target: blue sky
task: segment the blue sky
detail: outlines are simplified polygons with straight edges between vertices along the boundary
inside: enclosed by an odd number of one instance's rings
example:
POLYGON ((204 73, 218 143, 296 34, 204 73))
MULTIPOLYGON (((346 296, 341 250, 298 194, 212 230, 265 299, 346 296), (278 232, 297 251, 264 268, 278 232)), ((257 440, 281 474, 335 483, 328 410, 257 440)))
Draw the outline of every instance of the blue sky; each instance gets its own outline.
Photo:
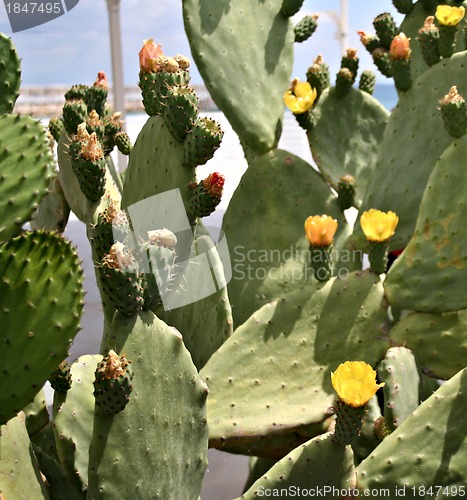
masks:
MULTIPOLYGON (((67 14, 41 26, 13 34, 9 25, 4 4, 0 4, 0 31, 12 37, 22 60, 22 71, 23 85, 49 85, 54 84, 93 83, 98 70, 104 70, 111 81, 111 61, 107 5, 106 0, 80 0, 79 4, 67 14)), ((182 54, 190 55, 189 45, 183 27, 181 0, 121 0, 122 41, 125 83, 129 85, 138 83, 138 53, 144 39, 153 38, 162 45, 164 52, 168 55, 182 54)), ((340 58, 339 44, 336 38, 336 24, 327 12, 340 10, 340 0, 306 0, 297 20, 305 14, 320 13, 318 29, 311 39, 301 44, 296 44, 294 75, 303 79, 307 69, 318 54, 322 54, 334 73, 338 70, 340 58)), ((390 0, 348 0, 349 10, 349 47, 356 47, 361 60, 360 67, 374 69, 374 65, 358 39, 357 30, 373 31, 372 21, 375 16, 383 12, 392 12, 400 20, 390 0)), ((192 83, 202 83, 199 74, 195 68, 192 72, 192 83)), ((390 82, 379 74, 378 83, 390 82)))

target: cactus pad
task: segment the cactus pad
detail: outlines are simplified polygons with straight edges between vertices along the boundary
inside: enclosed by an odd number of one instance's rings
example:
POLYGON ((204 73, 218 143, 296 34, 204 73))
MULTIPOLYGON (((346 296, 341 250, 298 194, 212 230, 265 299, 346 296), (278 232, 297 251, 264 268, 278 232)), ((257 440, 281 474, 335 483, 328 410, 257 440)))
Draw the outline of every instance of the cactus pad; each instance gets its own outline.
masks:
POLYGON ((313 113, 316 120, 315 125, 308 135, 309 140, 314 159, 327 181, 337 190, 340 178, 346 175, 352 175, 356 183, 356 192, 355 203, 360 204, 366 189, 369 178, 375 166, 375 159, 381 143, 389 114, 373 97, 356 89, 351 89, 347 96, 340 98, 336 95, 334 89, 330 90, 323 93, 313 113))
POLYGON ((41 200, 47 193, 50 180, 53 174, 53 161, 47 137, 40 123, 27 116, 5 115, 0 117, 0 213, 1 217, 0 228, 0 241, 13 232, 20 230, 22 225, 29 219, 41 200))
POLYGON ((0 114, 1 115, 12 112, 17 98, 19 95, 19 91, 21 79, 21 75, 20 60, 15 47, 10 38, 2 33, 0 33, 0 114))
POLYGON ((196 370, 178 332, 164 323, 150 312, 144 312, 133 318, 128 318, 118 313, 114 317, 106 341, 105 350, 112 348, 119 354, 125 353, 132 362, 134 388, 128 404, 123 411, 115 415, 95 414, 93 436, 90 450, 89 483, 88 494, 90 498, 128 498, 134 496, 146 496, 148 487, 152 497, 167 500, 191 500, 198 497, 206 467, 207 451, 207 431, 205 402, 207 395, 207 387, 199 378, 196 370), (153 471, 164 471, 164 481, 155 480, 153 471))
POLYGON ((0 422, 4 423, 31 401, 48 378, 67 355, 72 340, 77 333, 83 305, 82 272, 79 266, 77 255, 68 242, 53 233, 38 232, 24 234, 0 246, 0 322, 3 326, 0 334, 2 346, 0 357, 1 372, 0 377, 2 387, 9 388, 0 394, 0 422))
POLYGON ((252 2, 248 0, 241 0, 233 2, 229 0, 183 0, 184 21, 193 56, 205 83, 213 99, 226 116, 233 128, 247 146, 257 153, 265 153, 277 144, 280 134, 284 109, 283 94, 288 88, 292 71, 294 32, 292 21, 278 14, 282 6, 282 0, 273 0, 266 2, 252 2), (233 28, 242 25, 242 30, 233 28))
POLYGON ((345 280, 333 278, 325 284, 312 284, 290 293, 264 306, 239 327, 211 358, 200 373, 209 386, 208 413, 211 446, 223 448, 230 445, 243 448, 245 454, 251 448, 250 444, 266 434, 270 436, 299 432, 301 428, 324 420, 335 396, 331 383, 330 373, 343 361, 357 358, 375 364, 387 349, 387 341, 382 338, 386 313, 381 284, 376 276, 368 272, 350 274, 345 280))

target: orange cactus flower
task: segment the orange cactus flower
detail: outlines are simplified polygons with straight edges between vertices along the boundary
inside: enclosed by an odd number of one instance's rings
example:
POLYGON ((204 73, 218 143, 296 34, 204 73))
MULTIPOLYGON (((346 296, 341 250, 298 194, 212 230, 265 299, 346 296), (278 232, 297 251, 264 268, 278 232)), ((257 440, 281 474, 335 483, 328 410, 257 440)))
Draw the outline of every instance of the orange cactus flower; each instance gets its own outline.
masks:
POLYGON ((158 69, 156 63, 156 59, 161 56, 163 56, 162 48, 160 44, 156 44, 153 39, 148 40, 144 40, 143 45, 139 53, 139 60, 140 68, 141 72, 146 73, 156 72, 158 69))
POLYGON ((318 215, 316 216, 311 216, 307 218, 304 225, 306 236, 312 246, 325 247, 333 243, 334 237, 339 223, 329 215, 318 215))

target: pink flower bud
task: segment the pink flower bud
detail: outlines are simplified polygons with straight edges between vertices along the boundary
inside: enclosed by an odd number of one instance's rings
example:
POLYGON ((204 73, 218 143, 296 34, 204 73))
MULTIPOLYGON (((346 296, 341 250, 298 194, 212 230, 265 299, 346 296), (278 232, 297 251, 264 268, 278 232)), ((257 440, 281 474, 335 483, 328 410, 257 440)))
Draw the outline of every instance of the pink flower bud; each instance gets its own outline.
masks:
POLYGON ((153 39, 148 40, 144 40, 144 44, 139 53, 139 60, 140 68, 141 72, 149 73, 158 71, 158 69, 155 63, 156 58, 163 56, 162 48, 160 44, 155 44, 153 39))
POLYGON ((108 88, 108 81, 105 72, 101 71, 99 71, 96 79, 93 85, 93 86, 102 88, 107 90, 108 88))
POLYGON ((409 59, 411 53, 410 44, 410 39, 403 33, 399 33, 401 34, 396 35, 392 41, 390 47, 390 55, 393 60, 405 60, 409 59))

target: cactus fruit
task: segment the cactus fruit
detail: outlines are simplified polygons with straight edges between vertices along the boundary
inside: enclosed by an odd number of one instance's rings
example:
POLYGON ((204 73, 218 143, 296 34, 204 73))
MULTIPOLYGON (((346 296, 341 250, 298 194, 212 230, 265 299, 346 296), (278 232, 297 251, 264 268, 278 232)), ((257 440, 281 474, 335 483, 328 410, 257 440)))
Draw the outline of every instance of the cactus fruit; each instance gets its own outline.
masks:
POLYGON ((203 118, 198 118, 189 134, 187 136, 183 144, 184 149, 185 163, 187 167, 193 167, 205 164, 208 160, 212 158, 215 152, 219 147, 223 137, 223 132, 218 123, 211 119, 205 117, 203 118))
POLYGON ((54 391, 65 394, 71 387, 72 382, 71 375, 70 367, 66 361, 63 361, 55 371, 49 379, 50 384, 54 391))
POLYGON ((389 51, 383 47, 379 47, 372 52, 372 57, 375 64, 381 73, 385 76, 389 78, 393 76, 389 51))
POLYGON ((280 12, 284 17, 291 17, 298 13, 303 4, 304 0, 283 0, 280 12))
POLYGON ((448 133, 454 138, 458 138, 465 134, 467 127, 467 115, 465 99, 458 92, 456 86, 452 86, 448 94, 445 95, 439 102, 444 125, 448 133))
POLYGON ((422 56, 427 65, 430 66, 437 63, 440 59, 439 46, 439 28, 435 25, 433 16, 428 16, 425 21, 423 26, 420 29, 418 33, 418 39, 420 46, 422 56))
POLYGON ((355 186, 356 182, 354 177, 350 175, 346 175, 340 178, 337 188, 338 198, 338 203, 341 210, 345 210, 353 206, 355 202, 355 193, 356 195, 355 186))
POLYGON ((144 303, 138 263, 128 248, 120 242, 116 242, 110 249, 109 253, 104 256, 99 268, 99 273, 102 283, 103 288, 115 308, 128 316, 132 316, 142 309, 144 303))
POLYGON ((391 43, 390 50, 391 69, 396 87, 400 91, 406 91, 410 89, 412 84, 411 73, 411 55, 410 42, 406 35, 402 32, 395 36, 391 43))
POLYGON ((88 115, 87 107, 85 101, 81 99, 75 99, 71 100, 67 100, 64 105, 63 110, 63 120, 65 128, 69 134, 78 134, 78 127, 81 123, 86 122, 88 115))
POLYGON ((190 208, 192 214, 197 217, 205 217, 210 215, 215 209, 219 203, 220 203, 225 179, 223 175, 214 172, 195 186, 193 186, 193 190, 190 208))
POLYGON ((65 94, 65 101, 81 100, 85 102, 86 102, 89 88, 87 85, 83 84, 74 84, 65 94))
POLYGON ((89 134, 86 129, 86 123, 82 123, 78 128, 78 132, 74 139, 74 143, 70 144, 70 154, 73 170, 78 180, 81 189, 84 195, 91 201, 98 201, 105 194, 105 179, 106 169, 103 150, 99 142, 95 132, 89 134))
POLYGON ((51 118, 49 121, 48 126, 49 130, 56 142, 58 142, 60 138, 61 133, 64 127, 63 121, 62 118, 57 117, 55 118, 51 118))
POLYGON ((322 56, 320 54, 308 69, 306 74, 307 80, 311 87, 315 89, 317 93, 317 99, 324 91, 324 90, 330 86, 330 74, 329 67, 323 60, 322 56))
POLYGON ((398 29, 394 20, 390 13, 383 13, 374 18, 373 25, 382 47, 388 50, 393 39, 398 33, 398 29))
POLYGON ((341 60, 341 69, 345 68, 349 69, 353 76, 352 85, 356 78, 358 71, 359 64, 359 60, 357 56, 357 49, 353 48, 349 48, 351 49, 347 49, 345 54, 341 60))
POLYGON ((379 37, 376 35, 371 34, 364 31, 359 30, 357 32, 360 38, 360 40, 363 45, 370 55, 372 54, 374 50, 381 47, 381 43, 379 37))
POLYGON ((122 131, 119 132, 115 134, 114 139, 115 145, 121 153, 125 155, 129 155, 132 149, 132 144, 130 138, 126 132, 122 130, 122 131))
POLYGON ((455 51, 456 39, 459 29, 458 29, 460 21, 463 19, 465 12, 465 8, 462 6, 459 7, 446 5, 438 5, 435 13, 435 17, 438 23, 439 33, 439 37, 438 46, 440 55, 444 58, 450 58, 455 51))
POLYGON ((347 68, 342 68, 337 72, 335 91, 335 95, 338 97, 343 97, 348 94, 353 84, 354 74, 347 68))
POLYGON ((133 389, 131 382, 134 374, 131 367, 131 363, 126 359, 125 355, 119 356, 111 349, 108 354, 98 365, 95 373, 94 390, 94 394, 97 407, 106 414, 115 414, 123 411, 129 401, 130 395, 133 389))
POLYGON ((296 24, 294 28, 295 40, 296 43, 301 43, 309 39, 313 34, 316 30, 317 26, 317 22, 319 15, 307 15, 296 24))
POLYGON ((164 117, 168 126, 174 137, 182 142, 193 127, 197 119, 198 113, 198 99, 193 89, 186 85, 181 85, 177 86, 168 87, 166 99, 164 103, 164 117))
POLYGON ((86 97, 86 101, 87 107, 89 112, 94 111, 100 116, 103 116, 105 113, 105 105, 108 93, 108 83, 106 75, 103 71, 100 71, 93 85, 89 87, 87 93, 86 97))
POLYGON ((414 6, 413 0, 393 0, 393 3, 396 8, 400 13, 405 14, 409 14, 412 10, 414 6))

